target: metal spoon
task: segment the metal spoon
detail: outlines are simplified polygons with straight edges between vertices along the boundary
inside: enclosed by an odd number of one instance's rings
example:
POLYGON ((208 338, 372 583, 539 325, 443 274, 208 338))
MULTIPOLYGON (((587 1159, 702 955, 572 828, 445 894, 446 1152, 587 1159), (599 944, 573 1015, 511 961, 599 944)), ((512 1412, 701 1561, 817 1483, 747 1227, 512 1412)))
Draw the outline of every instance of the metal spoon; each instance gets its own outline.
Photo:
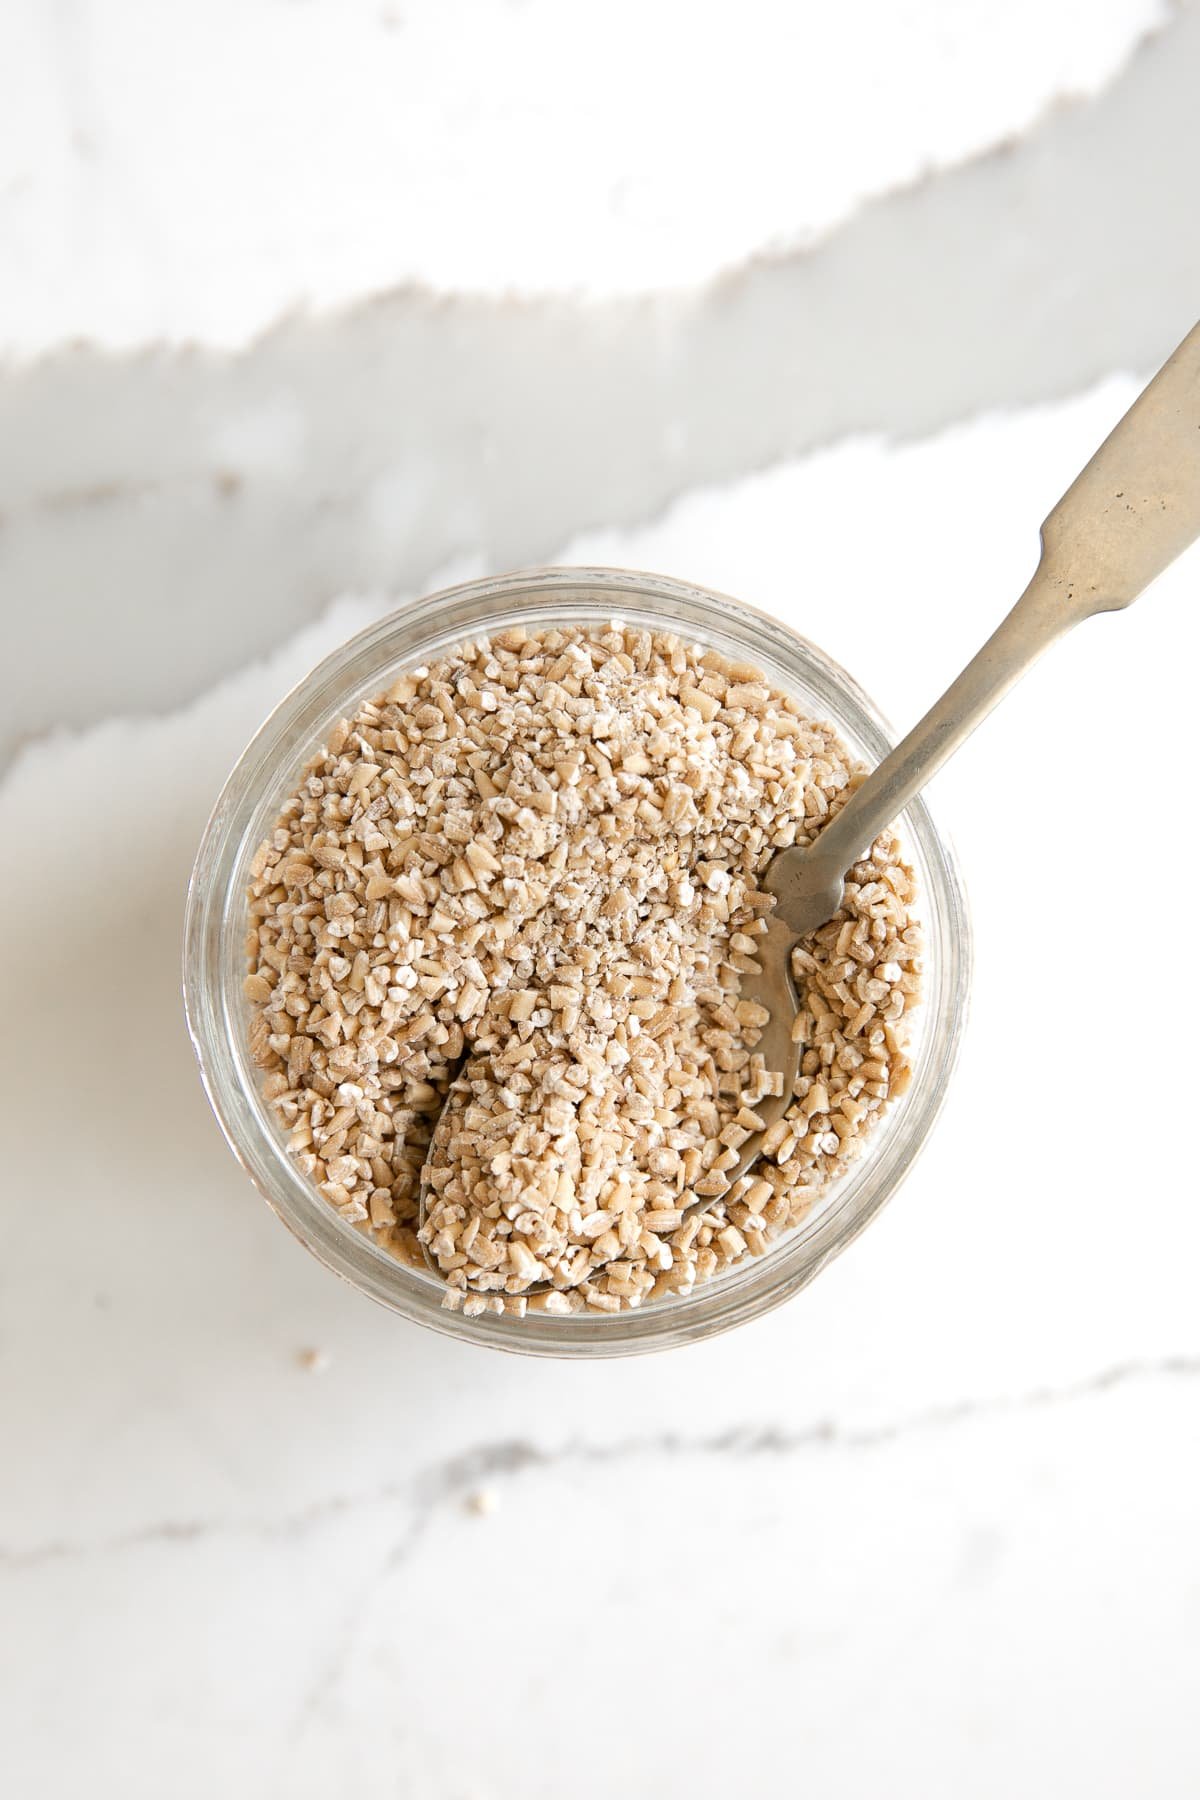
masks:
MULTIPOLYGON (((874 771, 811 845, 782 850, 768 864, 761 885, 777 899, 763 944, 760 973, 746 976, 742 991, 771 1010, 759 1047, 769 1066, 783 1073, 783 1093, 755 1108, 767 1128, 781 1117, 791 1099, 801 1046, 792 1042, 792 1025, 800 1005, 791 978, 791 952, 796 942, 828 921, 842 904, 845 874, 1050 644, 1088 616, 1127 607, 1200 533, 1200 328, 1196 325, 1157 374, 1058 502, 1041 527, 1041 560, 1027 588, 1001 624, 931 709, 874 771)), ((730 1188, 760 1155, 764 1132, 747 1139, 729 1176, 730 1188)), ((424 1226, 429 1169, 451 1106, 449 1094, 422 1172, 419 1225, 424 1226)), ((715 1204, 712 1196, 696 1201, 689 1212, 715 1204)), ((554 1282, 525 1288, 527 1295, 549 1290, 554 1282)))
POLYGON ((1087 616, 1128 606, 1200 533, 1200 328, 1197 324, 1134 403, 1048 516, 1041 529, 1042 554, 1032 580, 1009 614, 933 707, 876 769, 809 847, 784 850, 771 861, 762 884, 777 897, 776 911, 799 937, 820 928, 842 904, 844 875, 1048 647, 1087 616))

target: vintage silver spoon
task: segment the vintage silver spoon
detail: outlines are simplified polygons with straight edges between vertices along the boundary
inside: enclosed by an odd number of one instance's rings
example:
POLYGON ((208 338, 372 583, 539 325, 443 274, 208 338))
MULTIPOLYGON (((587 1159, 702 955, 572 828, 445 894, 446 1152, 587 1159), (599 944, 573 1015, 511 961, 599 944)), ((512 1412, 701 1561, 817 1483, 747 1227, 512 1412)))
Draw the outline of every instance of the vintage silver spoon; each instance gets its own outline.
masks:
MULTIPOLYGON (((1134 403, 1043 522, 1040 561, 1026 590, 1001 624, 925 716, 870 775, 811 845, 782 850, 768 864, 761 885, 777 899, 761 946, 760 972, 746 976, 741 990, 772 1013, 758 1046, 769 1068, 783 1072, 783 1093, 756 1105, 765 1130, 745 1141, 728 1177, 731 1188, 760 1155, 763 1137, 789 1105, 802 1047, 791 1039, 799 1004, 790 969, 795 942, 825 924, 842 904, 845 871, 862 858, 881 831, 891 823, 1048 646, 1088 616, 1127 607, 1200 533, 1200 330, 1197 324, 1134 403)), ((424 1228, 428 1180, 457 1087, 453 1083, 429 1147, 421 1182, 419 1227, 424 1228)), ((526 1294, 544 1292, 556 1284, 547 1282, 526 1288, 526 1294)), ((715 1204, 711 1195, 686 1210, 693 1211, 715 1204)))
POLYGON ((937 702, 875 770, 809 847, 784 850, 770 862, 762 885, 777 897, 776 911, 799 937, 820 928, 842 904, 844 875, 1048 647, 1084 618, 1126 607, 1200 534, 1200 328, 1197 324, 1134 403, 1048 516, 1041 529, 1042 555, 1031 582, 1001 624, 937 702))

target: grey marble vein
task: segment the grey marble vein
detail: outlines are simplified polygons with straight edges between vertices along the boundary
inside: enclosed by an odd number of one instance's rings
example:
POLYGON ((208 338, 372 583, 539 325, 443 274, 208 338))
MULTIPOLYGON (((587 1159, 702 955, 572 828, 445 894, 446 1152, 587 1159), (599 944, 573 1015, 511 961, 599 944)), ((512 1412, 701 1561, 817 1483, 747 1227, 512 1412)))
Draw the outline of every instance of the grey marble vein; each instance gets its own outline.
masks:
POLYGON ((417 591, 451 558, 504 568, 551 557, 579 529, 648 519, 689 487, 725 480, 856 432, 921 435, 986 408, 1040 401, 1077 390, 1114 368, 1147 370, 1191 324, 1200 285, 1200 240, 1192 217, 1200 156, 1200 14, 1188 6, 1141 48, 1109 90, 1087 103, 1065 103, 1005 148, 878 200, 816 245, 744 267, 699 292, 603 303, 447 298, 407 289, 333 316, 288 318, 240 356, 158 347, 127 358, 79 345, 7 372, 0 384, 0 609, 8 638, 0 684, 0 752, 50 727, 173 708, 313 616, 332 594, 356 587, 417 591))
POLYGON ((1200 1378, 1200 1353, 1180 1353, 1114 1364, 1069 1384, 1034 1388, 1021 1393, 982 1396, 931 1407, 896 1420, 862 1425, 840 1425, 832 1419, 803 1426, 745 1425, 709 1434, 661 1432, 596 1444, 574 1439, 548 1446, 523 1439, 496 1440, 440 1460, 410 1477, 389 1481, 361 1494, 327 1496, 289 1514, 262 1519, 169 1520, 155 1522, 91 1542, 58 1540, 21 1547, 0 1547, 0 1569, 15 1573, 76 1557, 126 1554, 153 1546, 189 1543, 215 1536, 268 1540, 299 1539, 353 1513, 397 1505, 408 1509, 406 1526, 387 1551, 384 1567, 392 1570, 413 1554, 438 1510, 484 1485, 509 1482, 535 1470, 618 1463, 656 1456, 745 1459, 792 1457, 824 1452, 856 1454, 884 1450, 900 1441, 944 1433, 965 1426, 1080 1404, 1137 1384, 1200 1378))

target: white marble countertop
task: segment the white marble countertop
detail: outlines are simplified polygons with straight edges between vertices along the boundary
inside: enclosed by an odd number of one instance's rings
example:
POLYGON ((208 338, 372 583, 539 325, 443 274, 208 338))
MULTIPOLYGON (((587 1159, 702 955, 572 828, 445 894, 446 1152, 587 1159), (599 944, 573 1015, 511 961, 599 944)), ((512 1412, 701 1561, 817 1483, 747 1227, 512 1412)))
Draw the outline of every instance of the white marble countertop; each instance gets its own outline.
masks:
MULTIPOLYGON (((718 1796, 743 1787, 832 1799, 1086 1794, 1190 1800, 1200 1786, 1200 1184, 1192 1155, 1189 976, 1199 857, 1186 809, 1195 767, 1196 559, 1182 563, 1130 612, 1090 624, 1037 669, 930 790, 971 892, 978 972, 964 1057, 940 1123, 909 1183, 871 1230, 792 1305, 704 1347, 596 1367, 517 1361, 419 1332, 341 1286, 296 1246, 241 1177, 203 1100, 177 994, 182 892, 202 822, 231 760, 272 702, 316 657, 381 610, 446 578, 541 559, 663 568, 778 612, 848 665, 897 721, 933 698, 1028 577, 1038 520, 1174 341, 1199 293, 1200 16, 1190 5, 866 7, 858 89, 853 32, 820 13, 755 0, 736 43, 767 64, 768 118, 742 92, 730 156, 768 172, 753 208, 715 180, 708 213, 675 150, 691 114, 675 95, 656 134, 640 119, 608 156, 572 144, 566 166, 546 171, 546 136, 571 138, 566 89, 546 76, 569 63, 593 129, 625 66, 635 9, 303 5, 6 8, 0 54, 0 597, 10 654, 1 675, 0 1778, 14 1800, 401 1800, 718 1796), (188 162, 200 106, 233 73, 226 136, 211 165, 188 162), (319 181, 304 106, 362 95, 357 127, 339 111, 319 181), (889 89, 917 97, 838 137, 838 101, 889 89), (312 172, 310 215, 276 206, 271 153, 312 172), (455 68, 446 19, 474 27, 455 106, 430 98, 455 68), (478 239, 469 227, 499 182, 513 233, 478 239), (156 79, 186 61, 189 117, 174 119, 156 79), (784 128, 802 10, 804 128, 784 128), (298 89, 258 106, 267 73, 285 65, 298 89), (792 184, 780 170, 832 145, 818 175, 792 184), (573 183, 578 203, 556 247, 547 223, 573 183), (368 192, 353 186, 369 149, 384 143, 368 192)), ((646 64, 631 91, 671 93, 673 13, 642 0, 646 64)), ((700 9, 692 75, 714 85, 724 9, 700 9)))

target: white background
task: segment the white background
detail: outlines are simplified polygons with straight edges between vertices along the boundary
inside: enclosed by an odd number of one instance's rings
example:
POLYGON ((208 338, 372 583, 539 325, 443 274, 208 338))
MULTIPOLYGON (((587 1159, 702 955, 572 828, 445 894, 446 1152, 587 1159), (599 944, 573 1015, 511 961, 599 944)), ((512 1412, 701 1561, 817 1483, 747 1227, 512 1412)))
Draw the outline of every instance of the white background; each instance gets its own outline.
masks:
POLYGON ((1190 1140, 1197 551, 1127 613, 1091 623, 1036 670, 930 791, 960 854, 975 916, 977 973, 966 1049, 941 1122, 910 1182, 868 1234, 788 1308, 726 1339, 661 1358, 583 1368, 497 1357, 415 1331, 345 1290, 291 1242, 242 1178, 207 1113, 179 1016, 181 895, 204 816, 243 741, 290 682, 364 620, 447 577, 543 559, 656 567, 742 595, 824 643, 901 723, 917 716, 1021 590, 1045 512, 1196 313, 1200 14, 1147 0, 717 6, 246 0, 240 6, 14 2, 0 18, 0 743, 3 1166, 0 1205, 0 1772, 17 1797, 478 1800, 803 1791, 840 1800, 1058 1793, 1182 1800, 1200 1785, 1194 1717, 1200 1677, 1200 1215, 1190 1140))

